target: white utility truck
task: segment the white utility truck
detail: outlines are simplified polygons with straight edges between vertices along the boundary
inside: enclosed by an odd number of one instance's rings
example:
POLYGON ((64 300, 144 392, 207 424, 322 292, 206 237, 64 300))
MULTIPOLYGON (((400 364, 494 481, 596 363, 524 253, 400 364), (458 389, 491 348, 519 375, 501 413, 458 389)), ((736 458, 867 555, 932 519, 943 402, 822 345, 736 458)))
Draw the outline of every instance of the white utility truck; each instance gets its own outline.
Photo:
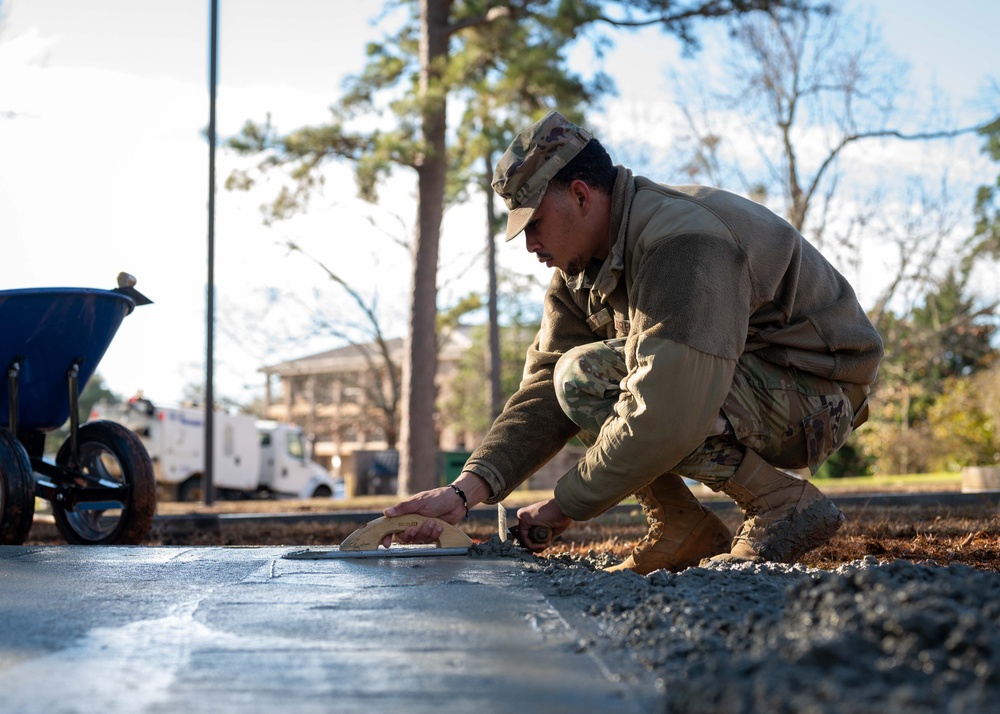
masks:
MULTIPOLYGON (((303 431, 295 425, 216 411, 213 420, 214 444, 213 483, 220 498, 315 498, 332 497, 341 491, 325 469, 310 459, 303 431)), ((152 460, 160 496, 181 501, 200 501, 203 497, 205 414, 201 408, 159 408, 146 398, 134 397, 124 404, 98 403, 91 412, 91 419, 107 419, 125 425, 140 437, 152 460)))

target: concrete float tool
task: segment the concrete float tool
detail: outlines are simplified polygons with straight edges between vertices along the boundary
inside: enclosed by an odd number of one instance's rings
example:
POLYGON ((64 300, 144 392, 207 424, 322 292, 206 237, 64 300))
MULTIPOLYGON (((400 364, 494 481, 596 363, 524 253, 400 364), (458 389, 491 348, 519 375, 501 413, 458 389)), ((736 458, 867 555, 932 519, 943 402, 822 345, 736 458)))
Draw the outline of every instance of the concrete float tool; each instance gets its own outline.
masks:
MULTIPOLYGON (((311 548, 284 554, 284 559, 336 559, 414 557, 457 555, 467 555, 473 543, 471 538, 455 526, 440 519, 412 514, 402 516, 377 518, 351 533, 338 547, 318 549, 311 548), (394 544, 388 549, 381 545, 384 536, 401 532, 410 527, 421 527, 428 520, 434 520, 444 529, 433 545, 414 545, 394 544)), ((500 521, 501 539, 519 539, 517 523, 507 528, 505 521, 500 521)), ((537 526, 531 529, 529 536, 538 543, 548 542, 549 529, 537 526)))
POLYGON ((337 548, 327 549, 309 549, 288 553, 282 557, 289 559, 330 559, 404 557, 459 555, 466 555, 473 543, 471 538, 455 526, 440 519, 430 519, 425 516, 412 514, 403 516, 377 518, 351 533, 337 548), (420 527, 428 520, 434 520, 444 528, 437 541, 430 545, 409 545, 395 544, 389 549, 381 546, 382 539, 387 535, 401 532, 410 527, 420 527))

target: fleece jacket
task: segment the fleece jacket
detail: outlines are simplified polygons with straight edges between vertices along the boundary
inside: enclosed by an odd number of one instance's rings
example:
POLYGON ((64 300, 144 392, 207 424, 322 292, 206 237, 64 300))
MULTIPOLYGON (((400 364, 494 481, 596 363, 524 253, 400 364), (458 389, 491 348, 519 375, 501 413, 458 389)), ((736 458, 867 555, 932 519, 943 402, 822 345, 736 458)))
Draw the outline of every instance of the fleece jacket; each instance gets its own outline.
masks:
POLYGON ((787 222, 757 203, 725 191, 704 186, 663 186, 620 167, 612 198, 609 255, 573 277, 557 269, 546 292, 540 328, 527 354, 522 382, 464 468, 485 478, 493 492, 489 503, 499 502, 560 450, 579 429, 563 412, 556 398, 552 372, 559 357, 574 346, 624 336, 627 373, 616 408, 583 458, 557 482, 554 498, 567 516, 577 521, 593 518, 672 468, 713 433, 741 355, 751 351, 760 359, 842 382, 869 386, 874 381, 883 352, 882 342, 845 278, 787 222))

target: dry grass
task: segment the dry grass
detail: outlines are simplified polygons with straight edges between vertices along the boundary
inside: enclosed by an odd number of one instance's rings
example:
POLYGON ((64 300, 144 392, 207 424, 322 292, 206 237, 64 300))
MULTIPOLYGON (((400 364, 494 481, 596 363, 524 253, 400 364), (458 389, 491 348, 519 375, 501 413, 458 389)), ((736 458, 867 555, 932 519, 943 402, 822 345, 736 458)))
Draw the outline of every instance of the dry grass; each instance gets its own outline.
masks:
POLYGON ((1000 572, 1000 518, 996 511, 978 505, 942 510, 926 507, 858 508, 845 510, 848 520, 841 532, 829 543, 810 554, 806 562, 824 568, 835 567, 843 562, 869 556, 884 560, 934 561, 942 565, 961 563, 984 570, 1000 572))
MULTIPOLYGON (((802 561, 805 565, 832 570, 843 564, 869 556, 882 560, 933 561, 942 565, 961 563, 984 570, 1000 572, 1000 516, 991 509, 975 506, 948 509, 944 512, 924 506, 901 507, 848 507, 843 509, 847 518, 845 525, 829 543, 806 555, 802 561)), ((568 552, 577 554, 608 553, 620 557, 627 555, 636 541, 645 533, 645 525, 637 512, 632 518, 615 521, 597 521, 574 525, 549 552, 568 552)), ((739 526, 741 515, 736 509, 728 509, 720 514, 733 531, 739 526)))

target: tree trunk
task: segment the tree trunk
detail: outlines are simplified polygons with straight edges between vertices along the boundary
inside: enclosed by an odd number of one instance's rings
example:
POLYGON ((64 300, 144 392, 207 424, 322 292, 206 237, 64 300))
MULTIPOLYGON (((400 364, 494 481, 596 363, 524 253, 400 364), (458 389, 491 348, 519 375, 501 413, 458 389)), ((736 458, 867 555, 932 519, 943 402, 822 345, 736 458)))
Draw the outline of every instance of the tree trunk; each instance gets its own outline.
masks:
POLYGON ((403 365, 403 405, 400 435, 401 449, 399 466, 398 493, 403 496, 438 486, 437 435, 435 414, 437 350, 436 329, 436 282, 440 231, 443 212, 446 167, 446 93, 441 86, 440 74, 448 55, 448 20, 451 0, 421 0, 420 83, 422 141, 425 152, 417 168, 418 180, 417 224, 413 246, 413 268, 409 312, 409 328, 403 365))

